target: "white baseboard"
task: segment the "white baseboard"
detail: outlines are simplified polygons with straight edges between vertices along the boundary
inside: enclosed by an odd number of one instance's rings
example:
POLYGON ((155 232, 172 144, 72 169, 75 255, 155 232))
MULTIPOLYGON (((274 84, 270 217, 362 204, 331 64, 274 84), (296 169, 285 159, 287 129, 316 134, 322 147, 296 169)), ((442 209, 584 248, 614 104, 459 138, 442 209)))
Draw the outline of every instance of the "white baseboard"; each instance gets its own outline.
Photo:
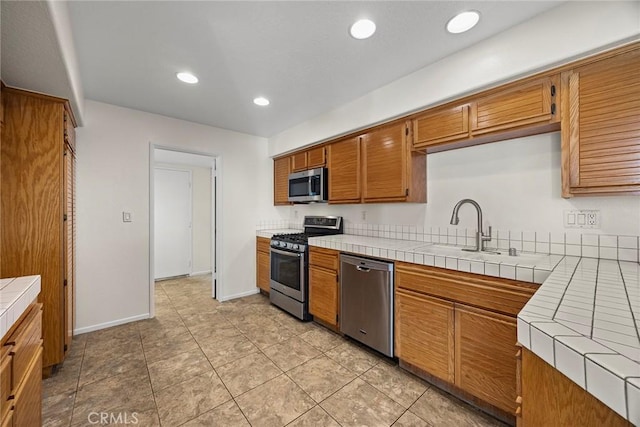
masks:
POLYGON ((254 290, 252 290, 240 293, 227 296, 222 298, 217 299, 221 302, 228 301, 234 299, 252 295, 259 293, 259 289, 257 288, 254 290))
POLYGON ((128 323, 136 321, 150 318, 149 313, 139 315, 107 322, 95 325, 79 328, 74 329, 74 335, 78 335, 103 329, 128 323))
POLYGON ((204 271, 193 272, 189 275, 192 276, 207 275, 212 273, 212 271, 211 270, 208 270, 204 271))

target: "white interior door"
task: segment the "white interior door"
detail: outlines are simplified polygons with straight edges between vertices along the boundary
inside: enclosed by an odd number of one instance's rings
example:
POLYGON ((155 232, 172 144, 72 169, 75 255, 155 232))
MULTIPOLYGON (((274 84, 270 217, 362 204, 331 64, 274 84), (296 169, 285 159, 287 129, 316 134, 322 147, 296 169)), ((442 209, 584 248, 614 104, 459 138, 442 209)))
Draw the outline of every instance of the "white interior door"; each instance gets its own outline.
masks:
POLYGON ((154 249, 155 279, 159 279, 191 274, 191 204, 191 173, 187 171, 155 168, 154 179, 154 249))

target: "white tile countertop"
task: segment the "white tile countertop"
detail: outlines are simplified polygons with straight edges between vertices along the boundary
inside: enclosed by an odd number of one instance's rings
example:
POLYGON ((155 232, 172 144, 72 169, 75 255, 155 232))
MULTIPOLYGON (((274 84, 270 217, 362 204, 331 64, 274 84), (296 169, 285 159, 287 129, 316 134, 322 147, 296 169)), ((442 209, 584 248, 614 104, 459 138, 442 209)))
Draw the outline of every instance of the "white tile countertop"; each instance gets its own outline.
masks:
POLYGON ((268 238, 270 239, 273 235, 278 234, 289 234, 300 233, 303 231, 300 229, 282 228, 284 229, 273 229, 257 230, 256 232, 256 236, 259 237, 268 238))
POLYGON ((27 276, 15 278, 0 279, 0 338, 4 336, 7 332, 20 317, 28 307, 37 297, 41 289, 41 279, 39 275, 27 276))
POLYGON ((542 284, 518 316, 518 341, 636 426, 640 424, 640 264, 636 262, 571 256, 524 253, 514 257, 461 251, 459 247, 414 241, 345 234, 310 238, 310 245, 370 256, 542 284))
POLYGON ((566 256, 556 267, 553 272, 518 315, 518 341, 633 424, 640 426, 640 263, 632 262, 566 256))
POLYGON ((309 239, 310 245, 368 256, 408 262, 460 271, 480 274, 541 284, 551 273, 563 256, 557 255, 526 253, 520 253, 516 256, 501 254, 482 253, 462 251, 460 247, 428 243, 421 241, 415 241, 374 237, 355 235, 342 234, 329 236, 314 237, 309 239))

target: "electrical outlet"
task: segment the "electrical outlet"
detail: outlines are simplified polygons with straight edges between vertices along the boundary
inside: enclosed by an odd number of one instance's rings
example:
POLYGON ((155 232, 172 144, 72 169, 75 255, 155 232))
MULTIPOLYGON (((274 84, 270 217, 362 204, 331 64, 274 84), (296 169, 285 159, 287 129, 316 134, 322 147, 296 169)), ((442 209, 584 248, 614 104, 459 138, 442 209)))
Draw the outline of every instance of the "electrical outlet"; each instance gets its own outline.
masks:
POLYGON ((600 228, 600 210, 566 210, 564 213, 564 224, 565 228, 582 228, 595 229, 600 228))
POLYGON ((362 221, 366 221, 366 210, 362 210, 364 211, 361 211, 361 219, 362 221))
POLYGON ((296 218, 297 219, 299 215, 299 213, 297 209, 294 209, 294 218, 296 218))

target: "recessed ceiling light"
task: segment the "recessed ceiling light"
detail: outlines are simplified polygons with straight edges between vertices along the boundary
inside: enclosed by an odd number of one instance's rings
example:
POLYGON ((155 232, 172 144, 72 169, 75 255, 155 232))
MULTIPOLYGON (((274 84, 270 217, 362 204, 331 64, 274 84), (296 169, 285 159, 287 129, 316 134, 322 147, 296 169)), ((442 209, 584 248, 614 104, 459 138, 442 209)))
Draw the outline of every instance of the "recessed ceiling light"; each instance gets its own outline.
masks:
POLYGON ((180 72, 176 74, 177 78, 183 82, 187 83, 192 84, 198 83, 198 78, 194 75, 190 73, 186 72, 180 72))
POLYGON ((350 31, 351 36, 357 39, 365 39, 370 37, 374 34, 376 30, 376 26, 374 22, 370 20, 366 19, 361 19, 356 22, 351 26, 350 31))
POLYGON ((465 11, 457 15, 449 20, 446 27, 449 32, 455 34, 461 33, 467 31, 475 26, 478 22, 480 17, 479 12, 475 11, 465 11))
POLYGON ((253 100, 254 104, 258 105, 259 106, 266 106, 270 104, 270 101, 267 99, 263 97, 258 97, 253 100))

